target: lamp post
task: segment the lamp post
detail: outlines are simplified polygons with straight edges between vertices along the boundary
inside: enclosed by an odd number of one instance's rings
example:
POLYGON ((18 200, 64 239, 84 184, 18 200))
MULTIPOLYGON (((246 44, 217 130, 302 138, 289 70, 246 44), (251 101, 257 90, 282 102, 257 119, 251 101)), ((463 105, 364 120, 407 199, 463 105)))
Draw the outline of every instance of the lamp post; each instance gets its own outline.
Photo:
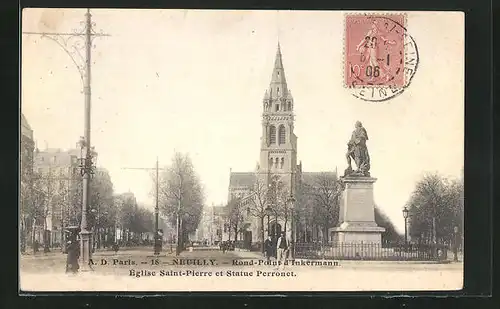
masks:
POLYGON ((90 205, 90 180, 94 177, 95 171, 95 166, 93 160, 94 148, 90 146, 89 140, 90 138, 90 98, 86 99, 85 136, 80 138, 80 147, 81 151, 80 166, 80 171, 83 178, 82 207, 82 212, 80 228, 80 245, 81 271, 88 271, 92 270, 90 263, 91 253, 93 246, 90 242, 92 233, 88 230, 87 213, 90 205))
MULTIPOLYGON (((294 256, 295 238, 295 231, 294 216, 292 215, 291 218, 291 244, 290 257, 292 260, 294 256)), ((296 201, 296 200, 293 195, 290 195, 288 201, 291 207, 292 211, 292 213, 293 215, 294 208, 294 204, 296 201)), ((288 216, 288 209, 286 209, 286 216, 288 216)))
POLYGON ((405 245, 407 245, 407 220, 409 213, 409 212, 406 206, 403 209, 403 214, 405 226, 405 245))
POLYGON ((269 227, 270 229, 269 223, 270 225, 269 219, 272 214, 276 215, 275 216, 275 222, 273 226, 272 233, 273 237, 276 236, 276 232, 278 215, 276 211, 270 206, 269 205, 266 209, 266 213, 268 217, 268 234, 269 232, 269 227))
POLYGON ((90 248, 89 244, 90 238, 90 233, 87 228, 87 213, 90 195, 89 183, 93 172, 91 148, 91 56, 92 40, 96 37, 108 36, 107 34, 94 32, 94 24, 91 18, 90 9, 87 9, 82 29, 67 33, 23 32, 23 34, 30 34, 41 35, 42 38, 49 38, 55 42, 68 54, 80 73, 80 77, 83 83, 84 101, 84 150, 85 156, 82 158, 81 171, 83 178, 82 213, 80 228, 80 247, 81 271, 87 271, 92 270, 90 264, 90 248), (83 38, 84 42, 78 41, 83 38))

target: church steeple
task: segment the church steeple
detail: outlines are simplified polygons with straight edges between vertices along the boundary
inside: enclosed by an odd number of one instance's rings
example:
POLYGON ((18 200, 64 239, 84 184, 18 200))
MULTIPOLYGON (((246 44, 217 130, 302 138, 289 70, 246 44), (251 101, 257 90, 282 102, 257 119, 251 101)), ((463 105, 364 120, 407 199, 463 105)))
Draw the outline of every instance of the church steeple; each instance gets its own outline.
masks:
POLYGON ((293 109, 293 99, 287 85, 284 68, 282 56, 280 43, 278 42, 272 74, 270 83, 269 88, 265 93, 264 98, 264 112, 291 112, 293 109))
POLYGON ((274 66, 271 79, 270 87, 269 91, 272 98, 286 97, 288 91, 287 86, 284 69, 281 50, 279 42, 278 43, 277 50, 275 58, 274 66))

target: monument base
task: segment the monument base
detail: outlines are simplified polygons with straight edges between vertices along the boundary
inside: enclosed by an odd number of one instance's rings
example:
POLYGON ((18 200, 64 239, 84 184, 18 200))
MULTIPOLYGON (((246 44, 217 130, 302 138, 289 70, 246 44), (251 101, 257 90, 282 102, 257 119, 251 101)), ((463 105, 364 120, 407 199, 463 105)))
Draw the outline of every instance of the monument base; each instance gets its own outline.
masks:
POLYGON ((384 231, 385 233, 385 228, 379 227, 373 222, 343 222, 340 227, 330 228, 330 234, 334 233, 333 234, 333 243, 356 244, 381 244, 382 240, 381 235, 384 231))
POLYGON ((376 178, 368 177, 343 177, 341 180, 345 187, 341 197, 339 216, 339 222, 343 223, 339 226, 329 230, 334 242, 339 243, 359 244, 364 243, 381 244, 381 234, 386 230, 378 226, 375 221, 374 207, 373 188, 376 178))

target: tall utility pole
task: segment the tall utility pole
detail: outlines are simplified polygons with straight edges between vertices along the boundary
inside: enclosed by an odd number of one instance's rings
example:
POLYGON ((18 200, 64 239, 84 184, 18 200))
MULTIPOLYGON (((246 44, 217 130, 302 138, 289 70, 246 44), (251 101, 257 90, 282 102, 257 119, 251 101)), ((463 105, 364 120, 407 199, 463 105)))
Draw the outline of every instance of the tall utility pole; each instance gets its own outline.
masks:
POLYGON ((84 136, 85 156, 82 160, 81 168, 83 179, 82 216, 80 230, 80 247, 81 271, 87 271, 92 270, 90 263, 91 248, 90 243, 90 233, 87 226, 87 211, 89 208, 90 189, 89 185, 94 167, 92 162, 91 137, 91 56, 92 40, 96 37, 109 36, 108 34, 100 33, 96 33, 93 29, 93 25, 89 7, 85 15, 84 29, 76 30, 70 33, 25 32, 23 34, 30 34, 41 35, 42 38, 49 38, 58 44, 68 54, 79 71, 81 79, 83 83, 84 97, 84 136), (84 41, 83 48, 79 42, 83 37, 84 41), (82 50, 84 50, 84 56, 82 56, 82 50))
POLYGON ((154 223, 155 221, 154 231, 155 229, 154 242, 154 254, 156 255, 160 254, 161 250, 161 243, 162 239, 160 239, 159 234, 159 178, 159 161, 157 156, 156 165, 154 168, 138 167, 125 167, 121 169, 136 170, 147 170, 149 171, 154 170, 156 174, 155 177, 156 177, 155 200, 155 208, 154 212, 155 218, 154 223))

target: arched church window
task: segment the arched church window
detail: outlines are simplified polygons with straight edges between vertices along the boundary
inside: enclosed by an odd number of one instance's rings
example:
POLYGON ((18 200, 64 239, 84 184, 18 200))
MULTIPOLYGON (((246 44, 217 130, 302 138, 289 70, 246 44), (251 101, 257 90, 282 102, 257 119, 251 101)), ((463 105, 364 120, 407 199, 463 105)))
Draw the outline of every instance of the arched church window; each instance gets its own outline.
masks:
POLYGON ((284 164, 284 158, 281 158, 281 164, 280 168, 283 168, 284 164))
POLYGON ((275 144, 276 142, 276 127, 274 126, 270 126, 270 144, 275 144))
POLYGON ((275 106, 275 110, 276 112, 279 111, 279 104, 276 104, 275 106))
POLYGON ((270 158, 269 161, 269 167, 272 167, 274 161, 273 158, 270 158))
POLYGON ((279 97, 280 90, 278 86, 277 88, 277 93, 279 97))
POLYGON ((279 128, 279 144, 285 144, 286 140, 286 131, 284 125, 280 125, 279 128))
POLYGON ((291 106, 291 102, 288 102, 288 111, 291 111, 292 110, 291 106))
POLYGON ((275 158, 275 167, 278 168, 279 164, 279 158, 275 158))

